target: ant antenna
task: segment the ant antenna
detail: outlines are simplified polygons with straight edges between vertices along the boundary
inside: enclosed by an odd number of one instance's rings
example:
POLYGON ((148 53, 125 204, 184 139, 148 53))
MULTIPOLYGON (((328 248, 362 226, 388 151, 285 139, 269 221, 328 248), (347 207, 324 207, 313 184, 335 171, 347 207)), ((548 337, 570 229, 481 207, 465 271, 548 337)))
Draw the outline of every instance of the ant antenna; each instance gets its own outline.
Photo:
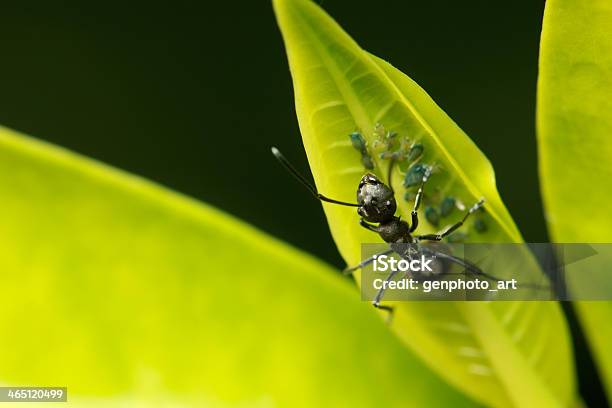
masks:
POLYGON ((358 207, 360 205, 336 200, 327 197, 319 193, 315 186, 304 178, 289 162, 276 147, 272 147, 271 150, 272 153, 275 157, 291 174, 313 194, 316 198, 322 201, 341 205, 354 207, 358 207))

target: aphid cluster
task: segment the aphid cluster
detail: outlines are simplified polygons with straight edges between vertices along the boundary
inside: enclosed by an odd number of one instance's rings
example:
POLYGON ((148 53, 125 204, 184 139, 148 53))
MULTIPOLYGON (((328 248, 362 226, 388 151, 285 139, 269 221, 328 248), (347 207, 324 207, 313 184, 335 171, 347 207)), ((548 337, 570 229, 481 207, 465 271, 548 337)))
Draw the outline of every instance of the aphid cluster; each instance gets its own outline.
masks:
MULTIPOLYGON (((425 148, 421 142, 412 141, 405 137, 401 137, 395 132, 386 130, 381 124, 376 124, 373 131, 373 140, 370 147, 360 132, 356 131, 349 135, 354 148, 360 152, 362 163, 366 169, 372 170, 375 166, 372 157, 390 161, 390 166, 396 163, 404 175, 402 184, 405 189, 404 200, 411 202, 416 199, 416 191, 426 175, 437 171, 438 167, 434 164, 428 164, 423 161, 425 148)), ((465 206, 461 201, 450 195, 443 195, 438 190, 424 195, 423 200, 425 204, 424 212, 425 218, 431 226, 438 227, 444 223, 445 219, 453 214, 456 209, 465 210, 465 206)), ((486 232, 487 226, 482 216, 484 209, 480 209, 475 220, 472 225, 477 234, 486 232)), ((449 242, 463 242, 468 235, 463 232, 458 232, 452 236, 447 237, 449 242)))
POLYGON ((397 132, 388 131, 380 124, 376 124, 373 133, 374 138, 373 145, 373 150, 377 151, 380 158, 384 160, 392 160, 397 163, 401 171, 406 172, 406 177, 404 181, 404 187, 417 186, 421 181, 427 169, 426 165, 415 169, 409 166, 419 161, 425 149, 421 143, 411 143, 406 137, 398 137, 397 132))

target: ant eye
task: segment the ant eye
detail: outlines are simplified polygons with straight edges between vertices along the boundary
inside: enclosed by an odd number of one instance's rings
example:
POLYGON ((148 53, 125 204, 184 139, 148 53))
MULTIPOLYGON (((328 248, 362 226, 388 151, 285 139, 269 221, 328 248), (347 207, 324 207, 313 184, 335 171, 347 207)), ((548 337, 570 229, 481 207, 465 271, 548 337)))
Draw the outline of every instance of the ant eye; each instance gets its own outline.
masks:
POLYGON ((378 181, 374 176, 370 175, 367 178, 367 182, 374 184, 376 184, 378 181))

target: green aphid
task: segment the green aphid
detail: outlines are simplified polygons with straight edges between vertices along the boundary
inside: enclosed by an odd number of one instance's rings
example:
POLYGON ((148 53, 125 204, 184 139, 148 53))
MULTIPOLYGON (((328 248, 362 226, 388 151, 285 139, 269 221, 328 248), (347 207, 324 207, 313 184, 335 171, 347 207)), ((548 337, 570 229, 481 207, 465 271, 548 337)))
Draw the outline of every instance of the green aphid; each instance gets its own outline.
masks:
POLYGON ((381 123, 376 123, 374 127, 373 134, 374 137, 382 141, 384 139, 386 132, 384 128, 381 123))
POLYGON ((362 135, 358 132, 351 132, 350 137, 351 141, 354 148, 363 154, 363 153, 367 153, 366 142, 362 135))
POLYGON ((467 238, 467 234, 461 231, 455 231, 454 233, 450 235, 446 238, 447 242, 452 243, 464 243, 467 238))
POLYGON ((456 201, 454 197, 448 196, 443 199, 443 200, 440 205, 440 213, 442 217, 445 217, 452 213, 456 206, 456 201))
POLYGON ((380 136, 375 139, 376 143, 376 147, 380 148, 381 147, 387 150, 382 153, 392 153, 396 148, 396 141, 397 133, 393 132, 385 132, 384 136, 380 136))
POLYGON ((403 184, 407 188, 412 187, 418 185, 422 182, 423 178, 428 170, 428 166, 418 163, 411 166, 406 173, 403 184))
POLYGON ((425 217, 430 224, 434 226, 438 226, 439 225, 440 217, 438 211, 433 207, 429 206, 425 208, 425 217))
POLYGON ((412 162, 413 161, 417 159, 423 154, 424 148, 422 144, 418 143, 416 143, 411 146, 407 156, 407 159, 412 162))
POLYGON ((488 228, 487 225, 483 219, 479 218, 478 218, 474 221, 473 226, 474 224, 474 229, 479 233, 483 233, 487 231, 488 228))
POLYGON ((361 161, 362 161, 363 166, 367 169, 374 169, 374 164, 371 157, 366 153, 364 154, 362 153, 361 161))
POLYGON ((397 134, 398 133, 389 131, 389 132, 386 133, 385 138, 385 139, 387 143, 387 147, 390 149, 392 148, 394 143, 393 143, 395 138, 397 137, 397 134))
POLYGON ((365 140, 362 135, 358 132, 353 132, 349 135, 351 140, 352 146, 361 153, 361 161, 364 167, 368 169, 373 169, 374 165, 373 161, 367 150, 367 145, 365 140))

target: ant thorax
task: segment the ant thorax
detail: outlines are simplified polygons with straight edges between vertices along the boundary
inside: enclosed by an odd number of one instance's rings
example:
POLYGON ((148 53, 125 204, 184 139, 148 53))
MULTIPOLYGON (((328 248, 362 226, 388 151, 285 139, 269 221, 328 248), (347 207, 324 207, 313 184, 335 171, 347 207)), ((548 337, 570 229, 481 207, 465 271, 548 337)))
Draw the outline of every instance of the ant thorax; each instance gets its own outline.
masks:
POLYGON ((393 216, 392 219, 387 222, 379 224, 377 231, 380 236, 385 242, 390 243, 412 243, 413 239, 410 233, 410 227, 407 222, 402 220, 398 217, 393 216))

